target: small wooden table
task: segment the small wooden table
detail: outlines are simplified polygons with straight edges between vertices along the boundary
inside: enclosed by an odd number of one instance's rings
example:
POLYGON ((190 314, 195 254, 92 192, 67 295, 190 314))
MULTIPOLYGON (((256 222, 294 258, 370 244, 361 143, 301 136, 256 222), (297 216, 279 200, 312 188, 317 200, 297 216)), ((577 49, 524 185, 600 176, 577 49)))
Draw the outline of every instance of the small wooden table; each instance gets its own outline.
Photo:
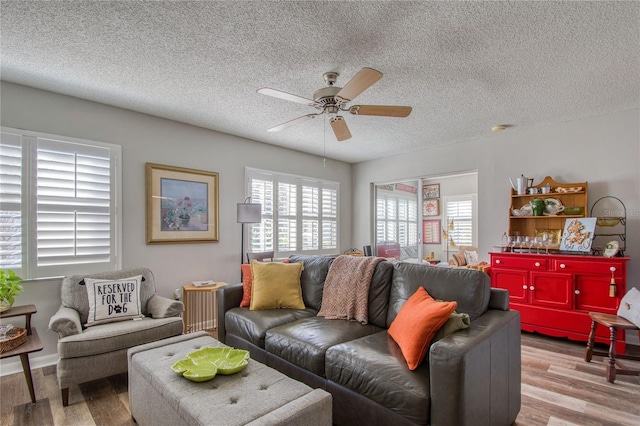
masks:
POLYGON ((592 324, 585 354, 585 361, 590 362, 593 355, 608 356, 608 364, 606 368, 606 379, 611 383, 615 382, 616 374, 637 376, 640 375, 640 370, 632 369, 626 367, 617 359, 625 359, 629 360, 640 361, 640 356, 624 354, 616 354, 616 336, 618 330, 638 330, 637 326, 623 318, 616 315, 594 312, 590 312, 589 315, 592 321, 592 324), (605 326, 610 329, 610 344, 608 353, 594 349, 594 343, 597 324, 605 326))
POLYGON ((23 306, 15 306, 6 311, 0 313, 0 318, 8 318, 12 317, 25 316, 25 328, 27 331, 27 337, 25 343, 7 352, 0 353, 0 359, 7 358, 20 355, 22 366, 27 383, 32 403, 36 402, 35 394, 31 372, 29 357, 29 353, 40 351, 44 348, 38 336, 36 329, 31 327, 31 315, 36 313, 38 309, 33 305, 25 305, 23 306))
POLYGON ((183 315, 184 327, 183 333, 185 334, 200 330, 213 329, 217 329, 217 303, 216 290, 221 287, 228 284, 224 282, 217 282, 214 284, 198 287, 192 284, 182 285, 183 295, 184 311, 183 315))

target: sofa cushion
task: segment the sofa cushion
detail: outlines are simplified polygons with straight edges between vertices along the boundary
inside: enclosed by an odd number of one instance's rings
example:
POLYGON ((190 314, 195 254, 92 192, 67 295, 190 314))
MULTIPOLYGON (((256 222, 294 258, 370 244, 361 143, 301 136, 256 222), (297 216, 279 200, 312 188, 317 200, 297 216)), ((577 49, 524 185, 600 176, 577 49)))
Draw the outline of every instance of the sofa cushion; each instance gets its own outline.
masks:
POLYGON ((315 316, 317 311, 310 309, 296 310, 298 309, 282 309, 251 311, 249 308, 232 308, 225 313, 225 329, 227 334, 231 334, 241 338, 261 348, 265 348, 265 335, 268 330, 274 327, 301 319, 315 316))
POLYGON ((430 386, 429 365, 428 361, 422 364, 414 371, 409 370, 398 345, 388 335, 387 331, 381 331, 364 337, 330 347, 326 353, 326 378, 331 381, 343 386, 368 398, 417 424, 426 424, 425 419, 429 420, 430 406, 430 386))
POLYGON ((305 306, 310 307, 318 311, 321 307, 324 285, 327 274, 334 259, 329 257, 296 255, 293 255, 288 258, 292 262, 298 262, 302 261, 304 265, 303 271, 300 278, 303 298, 305 306))
POLYGON ((385 261, 377 264, 375 271, 370 284, 368 303, 368 319, 369 323, 379 326, 383 328, 387 328, 386 320, 388 309, 389 300, 393 271, 393 263, 385 261))
POLYGON ((251 291, 250 310, 290 308, 295 309, 305 309, 300 282, 300 278, 303 266, 302 262, 287 264, 275 262, 269 263, 264 263, 251 260, 251 266, 253 281, 251 291))
POLYGON ((452 268, 440 268, 424 265, 399 262, 394 265, 387 321, 387 326, 392 323, 405 301, 417 290, 418 286, 422 286, 433 298, 448 301, 456 300, 458 304, 457 311, 461 313, 467 313, 472 321, 487 311, 491 290, 490 279, 488 275, 477 270, 452 268))
POLYGON ((70 358, 85 357, 125 349, 142 344, 181 334, 183 327, 183 323, 180 317, 158 319, 144 318, 138 321, 125 321, 96 325, 88 328, 81 333, 64 337, 58 340, 58 354, 60 358, 70 358))
POLYGON ((338 320, 329 320, 322 317, 312 317, 303 319, 276 327, 267 331, 265 341, 265 348, 268 352, 321 377, 325 377, 325 352, 331 346, 381 331, 381 327, 370 324, 364 325, 354 321, 338 320))
POLYGON ((457 302, 437 302, 421 286, 404 304, 389 328, 388 333, 400 347, 410 370, 414 370, 422 363, 432 339, 436 333, 448 319, 457 306, 457 302))

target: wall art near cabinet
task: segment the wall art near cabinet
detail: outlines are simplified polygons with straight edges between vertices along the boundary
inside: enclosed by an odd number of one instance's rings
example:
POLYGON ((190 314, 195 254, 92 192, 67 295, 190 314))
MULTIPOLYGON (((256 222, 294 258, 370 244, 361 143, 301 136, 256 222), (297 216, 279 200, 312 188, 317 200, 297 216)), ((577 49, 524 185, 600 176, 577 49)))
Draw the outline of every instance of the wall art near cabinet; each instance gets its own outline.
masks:
POLYGON ((564 231, 561 239, 560 250, 565 251, 590 252, 597 218, 578 218, 576 219, 567 219, 565 223, 564 231))

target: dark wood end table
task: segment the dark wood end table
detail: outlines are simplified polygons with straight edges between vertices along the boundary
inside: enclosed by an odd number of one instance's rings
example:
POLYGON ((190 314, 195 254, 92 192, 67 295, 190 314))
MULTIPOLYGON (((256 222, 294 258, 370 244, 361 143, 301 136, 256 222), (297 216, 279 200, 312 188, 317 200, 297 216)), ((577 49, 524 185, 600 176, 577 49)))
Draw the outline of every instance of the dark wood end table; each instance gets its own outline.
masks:
POLYGON ((43 346, 36 329, 31 327, 31 315, 36 313, 38 309, 33 305, 26 305, 22 306, 15 306, 6 311, 0 313, 0 318, 5 318, 25 316, 25 328, 27 332, 26 342, 19 346, 7 352, 0 353, 0 359, 7 358, 20 355, 22 366, 27 383, 32 403, 36 402, 35 394, 31 372, 29 358, 29 354, 35 352, 43 350, 43 346))

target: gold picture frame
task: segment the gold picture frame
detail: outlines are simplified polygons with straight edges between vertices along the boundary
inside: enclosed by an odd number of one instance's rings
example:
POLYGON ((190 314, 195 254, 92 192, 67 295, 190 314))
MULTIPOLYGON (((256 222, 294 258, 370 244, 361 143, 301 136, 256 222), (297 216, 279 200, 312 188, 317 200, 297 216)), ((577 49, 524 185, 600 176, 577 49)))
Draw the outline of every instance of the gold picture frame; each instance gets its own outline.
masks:
POLYGON ((217 172, 206 171, 151 163, 146 163, 145 167, 146 183, 146 244, 218 242, 219 192, 219 177, 217 172))

